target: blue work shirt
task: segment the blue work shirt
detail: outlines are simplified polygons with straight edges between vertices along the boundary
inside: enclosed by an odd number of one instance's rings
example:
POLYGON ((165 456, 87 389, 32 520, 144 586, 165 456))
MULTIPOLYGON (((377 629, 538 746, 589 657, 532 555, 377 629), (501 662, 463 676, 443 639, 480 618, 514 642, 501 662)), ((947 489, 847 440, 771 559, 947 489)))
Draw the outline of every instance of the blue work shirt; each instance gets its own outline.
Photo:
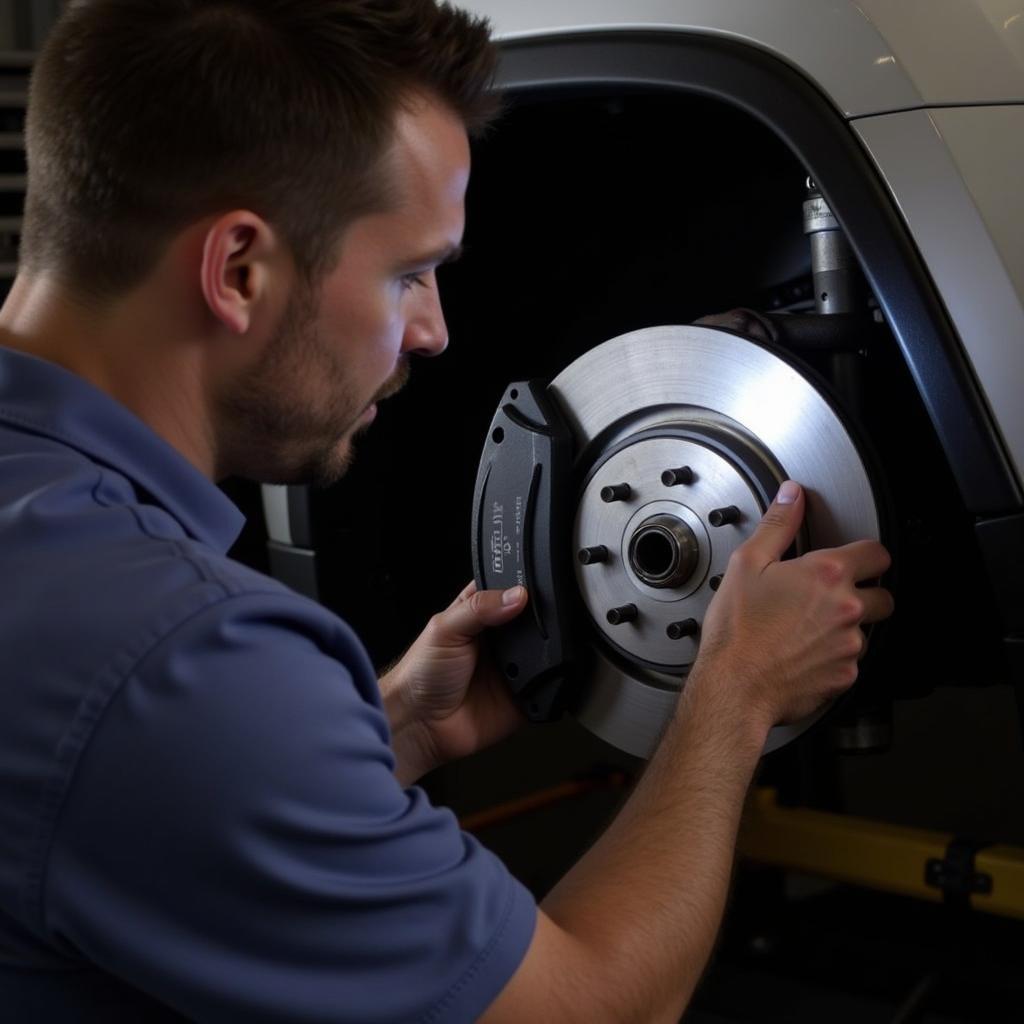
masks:
POLYGON ((491 853, 460 831, 450 811, 433 807, 420 789, 399 786, 374 671, 356 636, 336 615, 224 556, 241 527, 241 514, 210 481, 128 410, 77 376, 48 362, 0 347, 0 1019, 7 1021, 133 1021, 161 1020, 326 1022, 471 1021, 481 1013, 513 974, 529 945, 537 913, 533 898, 491 853))

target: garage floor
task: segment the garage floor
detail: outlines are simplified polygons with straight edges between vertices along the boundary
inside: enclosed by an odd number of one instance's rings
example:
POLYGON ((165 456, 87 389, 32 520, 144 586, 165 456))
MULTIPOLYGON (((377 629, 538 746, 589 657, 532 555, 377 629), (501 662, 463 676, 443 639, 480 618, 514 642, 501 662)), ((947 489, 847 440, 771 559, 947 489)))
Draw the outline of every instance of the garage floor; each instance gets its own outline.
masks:
POLYGON ((685 1021, 690 1024, 758 1021, 762 1024, 973 1024, 1002 1024, 1024 1020, 1021 923, 840 885, 826 887, 804 879, 805 894, 777 873, 749 869, 742 872, 718 952, 685 1021))

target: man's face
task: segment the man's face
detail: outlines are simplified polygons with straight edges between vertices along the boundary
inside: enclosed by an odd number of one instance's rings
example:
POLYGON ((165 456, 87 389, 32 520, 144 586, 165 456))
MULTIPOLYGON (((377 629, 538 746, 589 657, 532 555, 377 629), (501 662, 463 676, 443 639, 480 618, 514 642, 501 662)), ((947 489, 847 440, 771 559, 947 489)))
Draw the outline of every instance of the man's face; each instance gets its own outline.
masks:
POLYGON ((464 225, 464 201, 470 162, 468 139, 460 119, 437 102, 424 100, 399 114, 389 164, 394 195, 387 211, 360 217, 346 229, 338 264, 313 287, 297 284, 279 328, 254 366, 234 384, 224 403, 234 440, 231 471, 267 482, 328 484, 341 477, 350 461, 353 437, 375 419, 377 403, 399 389, 408 377, 408 355, 437 355, 447 346, 447 331, 437 290, 436 267, 456 256, 464 225))

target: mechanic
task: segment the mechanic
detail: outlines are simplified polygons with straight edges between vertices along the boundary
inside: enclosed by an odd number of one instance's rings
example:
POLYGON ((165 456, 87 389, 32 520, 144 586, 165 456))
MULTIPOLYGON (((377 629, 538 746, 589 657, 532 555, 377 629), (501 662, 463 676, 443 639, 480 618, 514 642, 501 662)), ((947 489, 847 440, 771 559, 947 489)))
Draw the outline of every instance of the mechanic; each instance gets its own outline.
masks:
POLYGON ((889 615, 892 598, 873 582, 888 568, 886 550, 868 540, 782 562, 804 516, 804 492, 788 482, 730 566, 705 623, 700 656, 657 753, 616 821, 541 905, 413 782, 439 762, 469 754, 509 733, 521 721, 477 646, 480 633, 521 613, 527 594, 463 591, 379 683, 357 637, 330 612, 226 557, 242 519, 214 482, 231 474, 274 483, 337 480, 382 400, 404 383, 411 355, 436 356, 448 343, 434 272, 460 248, 471 134, 492 118, 495 56, 485 23, 430 0, 72 0, 41 53, 33 75, 27 126, 29 182, 19 274, 0 316, 0 573, 6 593, 0 638, 0 1016, 9 1021, 290 1021, 675 1021, 709 957, 726 896, 741 805, 771 726, 808 714, 853 683, 865 641, 861 625, 889 615))

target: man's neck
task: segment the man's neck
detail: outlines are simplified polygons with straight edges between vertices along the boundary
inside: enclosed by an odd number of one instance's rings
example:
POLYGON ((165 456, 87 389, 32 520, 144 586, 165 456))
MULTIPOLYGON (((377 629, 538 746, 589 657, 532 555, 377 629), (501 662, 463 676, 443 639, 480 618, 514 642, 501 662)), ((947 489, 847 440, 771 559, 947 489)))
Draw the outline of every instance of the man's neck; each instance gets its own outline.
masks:
POLYGON ((75 296, 48 275, 19 275, 0 313, 0 344, 52 362, 78 375, 126 406, 206 475, 213 479, 215 462, 214 434, 204 373, 202 344, 186 340, 190 334, 157 297, 135 292, 116 302, 94 305, 75 296))

